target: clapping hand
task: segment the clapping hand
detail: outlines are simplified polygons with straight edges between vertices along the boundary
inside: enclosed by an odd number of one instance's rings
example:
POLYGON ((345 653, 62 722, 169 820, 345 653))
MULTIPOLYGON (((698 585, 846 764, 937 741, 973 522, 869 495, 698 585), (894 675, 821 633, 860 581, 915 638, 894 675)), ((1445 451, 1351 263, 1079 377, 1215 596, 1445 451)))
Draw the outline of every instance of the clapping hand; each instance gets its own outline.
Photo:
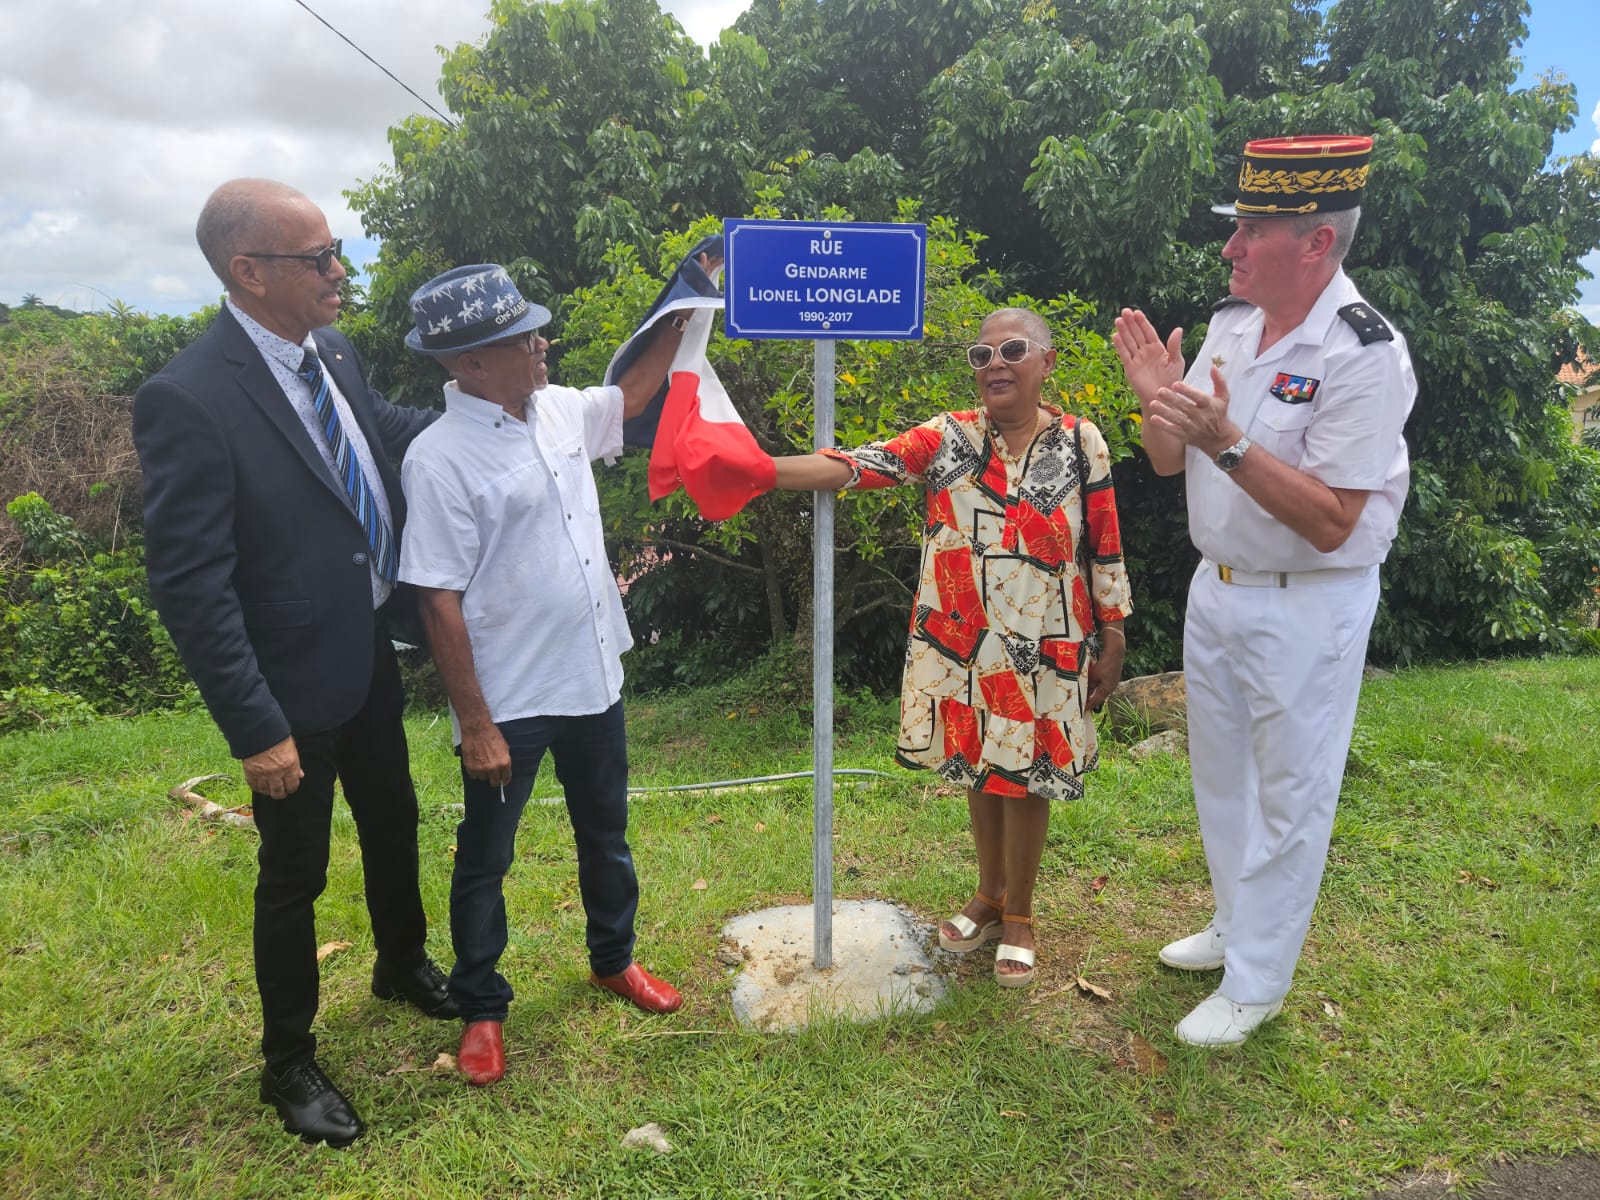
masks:
POLYGON ((1146 420, 1151 428, 1171 435, 1213 457, 1239 440, 1242 431, 1228 418, 1229 388, 1221 370, 1213 365, 1211 378, 1215 393, 1209 393, 1181 381, 1160 389, 1148 406, 1146 420))
POLYGON ((1115 320, 1112 341, 1130 385, 1143 404, 1147 404, 1161 388, 1171 386, 1183 378, 1185 366, 1181 351, 1182 327, 1175 327, 1164 344, 1153 325, 1141 310, 1124 308, 1115 320))

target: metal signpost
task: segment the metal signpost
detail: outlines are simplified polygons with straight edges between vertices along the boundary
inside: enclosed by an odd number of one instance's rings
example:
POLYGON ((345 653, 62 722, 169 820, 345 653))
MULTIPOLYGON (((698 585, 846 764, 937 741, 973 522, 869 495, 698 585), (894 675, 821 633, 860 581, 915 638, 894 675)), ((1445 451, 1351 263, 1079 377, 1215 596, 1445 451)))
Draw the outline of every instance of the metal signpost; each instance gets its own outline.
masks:
MULTIPOLYGON (((835 340, 906 340, 922 338, 927 228, 920 224, 824 223, 797 221, 725 220, 725 335, 745 339, 785 338, 814 340, 814 448, 832 447, 835 421, 835 340)), ((814 510, 814 632, 813 649, 814 855, 813 860, 814 966, 823 970, 832 964, 833 684, 834 604, 833 594, 834 492, 817 492, 814 510)))

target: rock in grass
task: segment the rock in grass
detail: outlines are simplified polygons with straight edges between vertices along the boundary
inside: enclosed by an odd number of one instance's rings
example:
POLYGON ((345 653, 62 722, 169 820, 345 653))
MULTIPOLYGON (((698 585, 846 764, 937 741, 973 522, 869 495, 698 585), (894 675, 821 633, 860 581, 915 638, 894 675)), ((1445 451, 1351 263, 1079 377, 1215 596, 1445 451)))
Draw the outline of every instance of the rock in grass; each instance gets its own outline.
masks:
POLYGON ((628 1131, 622 1140, 622 1147, 632 1149, 648 1149, 660 1154, 669 1153, 672 1148, 660 1126, 654 1121, 628 1131))
POLYGON ((1105 706, 1113 732, 1147 735, 1171 729, 1186 730, 1186 696, 1183 672, 1176 671, 1124 680, 1105 706))
POLYGON ((1143 761, 1161 755, 1183 755, 1187 749, 1187 738, 1185 733, 1174 729, 1168 729, 1142 740, 1129 749, 1128 754, 1134 761, 1143 761))

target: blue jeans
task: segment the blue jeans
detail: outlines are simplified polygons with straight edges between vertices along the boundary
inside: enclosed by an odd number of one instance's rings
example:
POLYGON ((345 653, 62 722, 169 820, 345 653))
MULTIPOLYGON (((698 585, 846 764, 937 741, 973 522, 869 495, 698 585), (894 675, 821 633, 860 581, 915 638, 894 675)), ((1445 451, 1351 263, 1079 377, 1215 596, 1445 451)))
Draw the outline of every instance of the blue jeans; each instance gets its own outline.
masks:
POLYGON ((623 707, 620 700, 604 713, 584 716, 529 717, 498 724, 511 752, 512 780, 502 789, 464 775, 465 815, 457 830, 457 849, 450 896, 451 931, 456 960, 449 979, 449 991, 460 1007, 464 1021, 504 1020, 514 992, 496 966, 507 943, 507 921, 502 882, 513 861, 516 830, 546 750, 550 752, 565 798, 577 845, 579 887, 587 919, 586 941, 592 971, 601 978, 623 972, 632 961, 639 887, 626 837, 628 768, 623 707))

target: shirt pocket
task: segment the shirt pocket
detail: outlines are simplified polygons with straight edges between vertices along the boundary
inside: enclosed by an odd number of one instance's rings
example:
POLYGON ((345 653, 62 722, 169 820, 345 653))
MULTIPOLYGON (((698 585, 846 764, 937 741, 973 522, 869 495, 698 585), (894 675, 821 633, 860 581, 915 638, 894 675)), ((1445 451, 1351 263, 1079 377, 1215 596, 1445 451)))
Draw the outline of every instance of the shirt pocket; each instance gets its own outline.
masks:
POLYGON ((551 467, 556 477, 557 486, 564 505, 576 505, 589 515, 597 515, 599 511, 598 496, 584 443, 580 434, 562 440, 551 449, 550 456, 551 467))
POLYGON ((1315 414, 1315 405, 1308 403, 1287 403, 1269 395, 1258 410, 1251 436, 1276 457, 1291 466, 1297 466, 1304 456, 1307 430, 1315 414))

